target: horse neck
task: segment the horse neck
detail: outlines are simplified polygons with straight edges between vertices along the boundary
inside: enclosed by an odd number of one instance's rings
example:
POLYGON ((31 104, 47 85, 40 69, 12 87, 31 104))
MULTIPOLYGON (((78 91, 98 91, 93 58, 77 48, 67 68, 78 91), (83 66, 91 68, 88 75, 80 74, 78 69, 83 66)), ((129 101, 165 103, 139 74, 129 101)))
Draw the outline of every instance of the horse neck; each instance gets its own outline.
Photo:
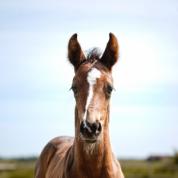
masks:
MULTIPOLYGON (((100 175, 103 171, 102 169, 104 168, 108 170, 111 170, 112 164, 112 153, 110 141, 109 132, 109 110, 108 108, 108 113, 105 119, 107 121, 106 122, 103 129, 103 136, 100 142, 96 144, 87 144, 81 141, 79 137, 79 132, 77 132, 79 125, 77 121, 78 121, 78 115, 76 111, 75 114, 75 128, 76 128, 75 132, 74 151, 74 161, 75 161, 78 168, 78 170, 82 170, 86 172, 89 172, 90 178, 91 176, 92 178, 91 173, 94 173, 100 175), (90 150, 88 149, 93 149, 94 146, 94 150, 90 150), (87 163, 87 167, 86 165, 87 163)), ((93 177, 97 177, 98 176, 93 176, 93 177)))

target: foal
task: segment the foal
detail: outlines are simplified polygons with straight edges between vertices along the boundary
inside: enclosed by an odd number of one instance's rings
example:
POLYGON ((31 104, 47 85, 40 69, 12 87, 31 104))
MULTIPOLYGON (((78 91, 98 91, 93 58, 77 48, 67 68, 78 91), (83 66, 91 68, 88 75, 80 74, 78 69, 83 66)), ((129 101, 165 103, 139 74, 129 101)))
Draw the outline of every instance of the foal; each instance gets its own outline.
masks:
POLYGON ((101 58, 94 50, 86 58, 77 39, 77 34, 75 34, 70 38, 68 46, 68 58, 74 67, 75 73, 71 88, 73 91, 76 102, 75 111, 75 138, 67 137, 59 137, 55 138, 48 143, 43 150, 37 162, 35 173, 35 178, 124 178, 119 163, 112 153, 109 134, 109 104, 110 98, 113 88, 113 80, 111 74, 112 68, 118 59, 118 43, 116 37, 110 32, 108 42, 105 50, 101 58))

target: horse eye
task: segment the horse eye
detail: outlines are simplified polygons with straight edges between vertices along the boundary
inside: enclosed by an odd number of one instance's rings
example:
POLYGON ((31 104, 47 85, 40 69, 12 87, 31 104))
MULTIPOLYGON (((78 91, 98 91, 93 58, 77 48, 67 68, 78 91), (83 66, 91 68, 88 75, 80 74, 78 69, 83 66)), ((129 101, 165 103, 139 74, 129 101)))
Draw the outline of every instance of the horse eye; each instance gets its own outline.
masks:
POLYGON ((76 86, 72 86, 71 88, 74 94, 76 95, 77 93, 77 87, 76 86))
POLYGON ((111 85, 107 85, 106 90, 106 92, 110 95, 113 90, 113 87, 111 85))

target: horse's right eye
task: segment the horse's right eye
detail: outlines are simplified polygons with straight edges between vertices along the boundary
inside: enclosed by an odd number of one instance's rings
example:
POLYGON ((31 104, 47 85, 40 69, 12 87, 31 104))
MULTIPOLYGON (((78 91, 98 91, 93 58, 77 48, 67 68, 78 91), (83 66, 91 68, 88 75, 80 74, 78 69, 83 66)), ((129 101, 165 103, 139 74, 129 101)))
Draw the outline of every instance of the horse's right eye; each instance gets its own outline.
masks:
POLYGON ((77 93, 77 87, 76 86, 72 86, 71 88, 75 96, 77 93))

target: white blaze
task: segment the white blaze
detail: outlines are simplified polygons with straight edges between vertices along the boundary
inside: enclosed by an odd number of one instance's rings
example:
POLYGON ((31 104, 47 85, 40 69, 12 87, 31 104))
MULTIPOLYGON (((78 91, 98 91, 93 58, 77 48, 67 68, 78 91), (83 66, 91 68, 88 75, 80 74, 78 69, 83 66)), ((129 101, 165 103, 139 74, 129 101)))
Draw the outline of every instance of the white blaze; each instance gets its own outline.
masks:
POLYGON ((88 95, 86 103, 84 116, 84 120, 86 120, 87 112, 88 107, 93 97, 93 87, 96 83, 98 77, 99 79, 101 75, 101 73, 98 69, 94 68, 92 69, 90 69, 92 70, 88 72, 87 81, 89 84, 89 88, 88 95))

